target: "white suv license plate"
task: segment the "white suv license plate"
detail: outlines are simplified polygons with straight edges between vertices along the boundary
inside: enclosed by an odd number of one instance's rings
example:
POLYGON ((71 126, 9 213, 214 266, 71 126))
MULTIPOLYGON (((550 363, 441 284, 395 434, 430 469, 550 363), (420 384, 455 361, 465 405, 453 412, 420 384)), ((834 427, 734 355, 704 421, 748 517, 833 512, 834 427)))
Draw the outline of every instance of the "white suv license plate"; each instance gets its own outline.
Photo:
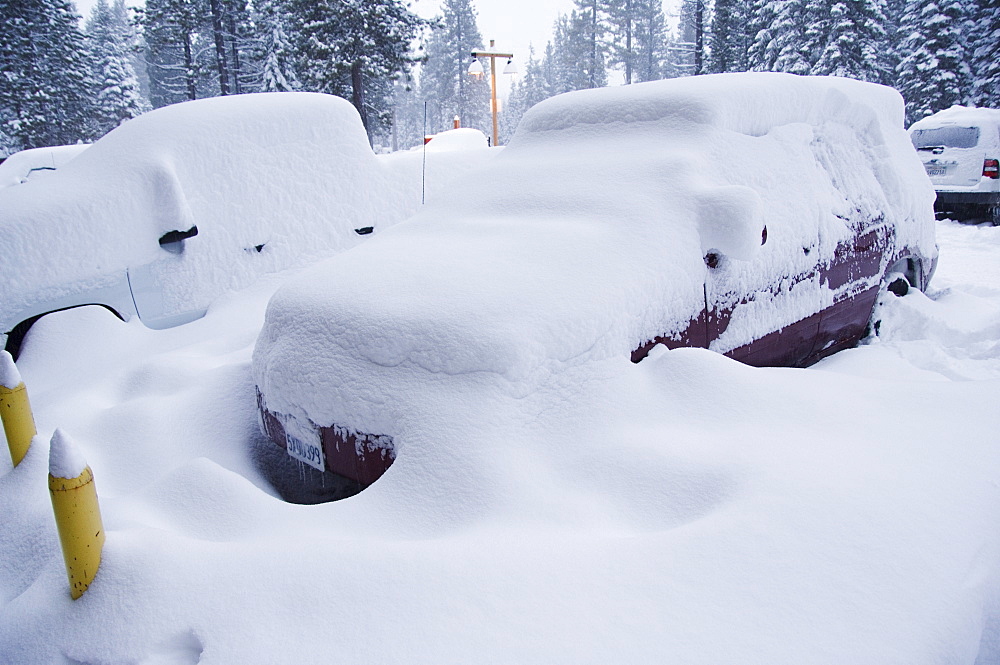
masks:
POLYGON ((311 466, 320 471, 325 471, 325 462, 322 447, 319 442, 305 441, 291 434, 286 432, 286 448, 287 452, 290 456, 311 466))
POLYGON ((928 176, 941 176, 946 175, 947 169, 943 167, 926 167, 926 172, 928 176))

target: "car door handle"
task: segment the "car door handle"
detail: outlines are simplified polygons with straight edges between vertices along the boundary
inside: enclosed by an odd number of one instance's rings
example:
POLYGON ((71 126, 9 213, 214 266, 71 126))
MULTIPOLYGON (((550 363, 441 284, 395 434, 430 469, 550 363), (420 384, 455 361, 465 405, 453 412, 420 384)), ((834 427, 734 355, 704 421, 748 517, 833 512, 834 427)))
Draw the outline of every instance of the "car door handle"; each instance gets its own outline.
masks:
POLYGON ((159 244, 162 246, 183 241, 184 240, 198 235, 198 229, 196 225, 185 231, 175 230, 166 233, 159 238, 159 244))

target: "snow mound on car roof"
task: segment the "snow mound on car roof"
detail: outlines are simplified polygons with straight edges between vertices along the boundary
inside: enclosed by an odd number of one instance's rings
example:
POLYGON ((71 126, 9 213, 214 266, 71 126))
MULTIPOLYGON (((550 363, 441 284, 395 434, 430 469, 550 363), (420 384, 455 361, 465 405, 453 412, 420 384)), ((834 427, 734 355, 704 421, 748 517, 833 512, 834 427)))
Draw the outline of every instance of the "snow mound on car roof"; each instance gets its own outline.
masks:
POLYGON ((898 129, 904 119, 898 93, 889 88, 838 77, 803 77, 780 73, 741 73, 671 79, 666 85, 660 82, 602 89, 597 96, 588 90, 569 93, 545 100, 529 110, 518 129, 518 140, 524 141, 541 132, 597 125, 636 129, 638 123, 671 121, 666 125, 684 133, 686 123, 700 124, 759 137, 779 126, 801 122, 812 124, 829 119, 841 121, 863 131, 881 131, 870 127, 873 123, 898 129))
POLYGON ((1000 124, 1000 110, 987 108, 970 107, 955 105, 914 122, 909 129, 923 129, 944 124, 964 124, 975 125, 985 122, 1000 124))
POLYGON ((157 260, 166 255, 156 241, 166 232, 199 226, 199 238, 186 244, 184 260, 192 277, 183 296, 191 307, 205 306, 211 295, 244 285, 259 273, 276 270, 360 242, 353 228, 395 222, 419 204, 419 181, 410 186, 391 188, 368 143, 359 117, 351 104, 333 96, 309 93, 269 93, 212 98, 168 106, 137 117, 118 127, 50 176, 0 191, 0 232, 4 237, 3 277, 0 281, 0 301, 12 312, 32 290, 48 291, 49 298, 60 297, 66 289, 84 288, 97 277, 157 260), (266 250, 243 256, 243 251, 263 244, 266 250))
POLYGON ((480 130, 471 128, 458 128, 438 133, 432 137, 426 145, 426 149, 431 152, 440 152, 456 150, 467 150, 488 147, 488 140, 485 134, 480 130))
MULTIPOLYGON (((773 288, 776 271, 792 276, 812 268, 818 256, 827 257, 861 225, 885 218, 899 229, 899 242, 934 256, 932 190, 904 131, 902 97, 890 88, 836 78, 809 78, 780 74, 745 74, 698 77, 571 93, 547 100, 528 112, 510 145, 493 162, 489 177, 470 178, 449 198, 369 243, 306 272, 274 295, 255 355, 255 377, 273 411, 304 414, 320 425, 341 421, 384 433, 394 427, 386 406, 409 401, 427 375, 493 374, 515 394, 526 394, 568 366, 611 357, 623 358, 654 335, 677 333, 704 308, 705 250, 717 249, 733 260, 756 258, 734 286, 740 294, 773 288), (769 241, 759 246, 765 224, 769 241)), ((814 313, 817 296, 800 297, 806 290, 827 288, 815 281, 786 294, 782 307, 750 310, 727 330, 724 352, 814 313)))
MULTIPOLYGON (((837 77, 803 77, 781 73, 742 73, 693 77, 592 91, 577 91, 545 100, 527 112, 510 146, 531 145, 565 145, 570 142, 644 135, 651 142, 647 149, 670 149, 676 141, 734 133, 751 137, 763 137, 798 126, 838 128, 851 134, 860 152, 853 160, 822 155, 823 149, 817 145, 817 156, 844 195, 850 198, 870 199, 872 184, 893 200, 890 212, 919 218, 925 212, 928 190, 914 183, 922 173, 919 161, 907 158, 909 151, 905 134, 900 131, 905 118, 900 93, 888 87, 837 77), (859 156, 865 159, 864 170, 871 169, 877 183, 861 183, 853 176, 859 156)), ((707 165, 728 176, 734 171, 731 165, 723 161, 707 165)), ((847 140, 827 133, 814 136, 816 142, 847 140)), ((834 142, 826 150, 846 156, 834 142)), ((927 240, 921 237, 905 240, 918 242, 927 240)), ((742 146, 734 145, 733 152, 739 152, 742 146)))

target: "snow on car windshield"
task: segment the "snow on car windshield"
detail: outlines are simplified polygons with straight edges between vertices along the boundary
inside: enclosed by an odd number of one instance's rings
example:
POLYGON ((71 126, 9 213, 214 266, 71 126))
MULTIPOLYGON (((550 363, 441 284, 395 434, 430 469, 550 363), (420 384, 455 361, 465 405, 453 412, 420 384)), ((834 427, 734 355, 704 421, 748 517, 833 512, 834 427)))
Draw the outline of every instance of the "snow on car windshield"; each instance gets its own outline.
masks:
POLYGON ((915 148, 920 149, 939 147, 962 148, 971 148, 976 146, 981 132, 978 127, 967 127, 947 126, 943 127, 914 130, 911 134, 911 140, 915 148))

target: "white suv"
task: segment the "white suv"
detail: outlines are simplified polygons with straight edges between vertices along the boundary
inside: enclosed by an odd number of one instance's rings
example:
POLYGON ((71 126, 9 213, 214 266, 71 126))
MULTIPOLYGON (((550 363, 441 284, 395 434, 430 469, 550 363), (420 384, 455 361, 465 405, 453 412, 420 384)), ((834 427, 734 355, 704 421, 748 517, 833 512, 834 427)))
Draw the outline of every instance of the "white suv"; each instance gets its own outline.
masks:
POLYGON ((1000 110, 954 106, 914 123, 909 130, 913 145, 918 151, 937 193, 935 208, 939 216, 965 220, 985 219, 1000 226, 1000 110))

